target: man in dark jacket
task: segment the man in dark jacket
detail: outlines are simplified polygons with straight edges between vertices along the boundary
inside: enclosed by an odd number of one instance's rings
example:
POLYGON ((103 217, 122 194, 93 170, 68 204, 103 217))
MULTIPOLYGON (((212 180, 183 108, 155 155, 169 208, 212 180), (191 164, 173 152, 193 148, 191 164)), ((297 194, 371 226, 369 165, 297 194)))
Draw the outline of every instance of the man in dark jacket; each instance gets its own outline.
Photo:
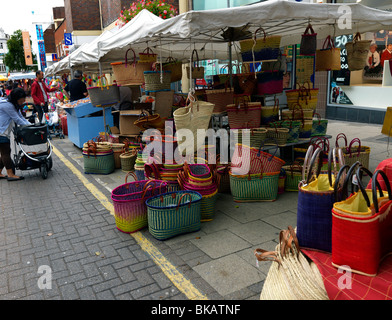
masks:
POLYGON ((86 85, 82 80, 82 73, 80 70, 76 70, 74 74, 74 79, 69 82, 64 88, 64 92, 67 97, 71 102, 85 98, 88 96, 88 93, 86 85))
POLYGON ((53 92, 58 90, 58 87, 49 88, 44 82, 43 79, 44 79, 44 75, 42 71, 37 71, 36 73, 36 77, 37 77, 34 81, 31 87, 31 95, 33 99, 35 106, 36 112, 38 112, 38 116, 40 121, 42 122, 43 118, 43 112, 47 113, 48 111, 48 101, 49 103, 48 94, 49 92, 53 92))

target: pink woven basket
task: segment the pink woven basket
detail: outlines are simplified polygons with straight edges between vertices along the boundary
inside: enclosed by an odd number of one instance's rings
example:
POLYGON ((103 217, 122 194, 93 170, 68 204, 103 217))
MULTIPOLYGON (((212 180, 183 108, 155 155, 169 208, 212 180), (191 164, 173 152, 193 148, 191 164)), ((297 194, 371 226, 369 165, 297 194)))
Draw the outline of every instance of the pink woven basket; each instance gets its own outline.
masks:
POLYGON ((270 154, 261 150, 262 148, 259 149, 240 144, 236 144, 234 152, 232 157, 231 164, 232 175, 242 175, 262 173, 280 172, 281 168, 285 163, 285 161, 275 156, 277 151, 278 147, 276 149, 274 154, 270 154))

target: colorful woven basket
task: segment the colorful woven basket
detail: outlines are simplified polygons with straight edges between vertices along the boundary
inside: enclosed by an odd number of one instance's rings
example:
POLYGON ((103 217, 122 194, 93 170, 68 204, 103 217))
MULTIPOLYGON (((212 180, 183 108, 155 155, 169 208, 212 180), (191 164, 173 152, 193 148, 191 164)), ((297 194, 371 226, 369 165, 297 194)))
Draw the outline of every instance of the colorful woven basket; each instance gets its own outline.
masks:
POLYGON ((216 205, 216 201, 218 196, 218 191, 216 188, 216 190, 213 194, 209 195, 203 196, 201 203, 201 222, 203 222, 212 221, 215 216, 216 205))
POLYGON ((286 174, 285 187, 285 191, 298 191, 298 186, 302 178, 302 165, 301 167, 298 163, 294 163, 291 165, 281 167, 285 170, 286 174))
POLYGON ((181 234, 198 231, 201 226, 201 207, 202 195, 193 191, 177 191, 162 194, 151 198, 146 201, 148 217, 148 225, 149 231, 153 237, 159 240, 165 240, 181 234))
POLYGON ((133 175, 135 179, 137 177, 131 172, 126 175, 125 184, 113 189, 111 197, 113 203, 115 220, 117 229, 125 233, 133 233, 147 226, 147 208, 144 201, 155 195, 167 192, 166 186, 166 182, 155 180, 148 180, 127 182, 128 175, 133 175))
POLYGON ((233 175, 230 170, 230 186, 234 201, 237 202, 246 202, 269 201, 274 201, 277 199, 278 191, 278 186, 280 171, 277 172, 252 174, 244 175, 233 175))
POLYGON ((326 135, 327 130, 328 120, 326 119, 321 119, 321 116, 317 113, 313 114, 316 115, 318 119, 313 121, 311 136, 322 136, 326 135))
POLYGON ((115 169, 115 165, 114 154, 112 150, 104 152, 99 152, 99 151, 94 154, 89 154, 88 151, 83 151, 84 167, 84 172, 87 174, 108 174, 112 173, 115 169))

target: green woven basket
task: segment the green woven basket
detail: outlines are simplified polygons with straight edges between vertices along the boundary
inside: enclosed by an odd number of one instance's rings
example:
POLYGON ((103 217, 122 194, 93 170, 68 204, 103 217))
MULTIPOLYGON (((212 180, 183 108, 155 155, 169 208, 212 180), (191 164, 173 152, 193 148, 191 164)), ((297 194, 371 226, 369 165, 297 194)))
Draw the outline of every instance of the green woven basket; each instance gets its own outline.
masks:
POLYGON ((279 121, 275 122, 278 127, 287 128, 289 129, 289 133, 287 139, 287 143, 295 143, 299 141, 299 137, 300 127, 302 126, 302 122, 301 121, 283 120, 281 121, 279 121))
POLYGON ((277 197, 278 193, 278 184, 280 172, 267 173, 261 174, 233 175, 230 171, 230 185, 233 198, 235 202, 245 202, 268 201, 275 201, 277 197))
POLYGON ((181 234, 192 232, 200 230, 201 224, 201 207, 202 195, 197 192, 185 190, 186 191, 180 191, 165 193, 151 198, 146 201, 149 231, 153 237, 159 240, 165 240, 181 234))
POLYGON ((285 191, 298 191, 298 185, 299 183, 302 179, 302 167, 298 166, 294 166, 288 165, 289 166, 285 166, 281 167, 286 171, 285 191))
POLYGON ((324 119, 325 120, 313 120, 312 130, 311 135, 311 137, 318 136, 322 136, 326 135, 327 130, 328 120, 324 119))
POLYGON ((113 151, 105 153, 101 153, 97 152, 96 155, 92 154, 88 155, 87 153, 83 152, 84 164, 84 172, 87 174, 108 174, 112 173, 115 169, 115 162, 114 155, 113 151))
POLYGON ((212 221, 215 215, 215 212, 216 202, 218 194, 218 190, 212 194, 207 196, 203 196, 201 203, 201 222, 212 221))

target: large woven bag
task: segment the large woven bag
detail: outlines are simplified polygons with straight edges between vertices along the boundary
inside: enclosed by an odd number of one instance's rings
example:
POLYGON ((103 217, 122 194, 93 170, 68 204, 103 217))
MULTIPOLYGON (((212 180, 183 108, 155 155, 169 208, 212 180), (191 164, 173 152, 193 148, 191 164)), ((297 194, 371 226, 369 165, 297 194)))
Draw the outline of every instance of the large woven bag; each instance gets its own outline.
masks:
POLYGON ((153 180, 146 180, 138 181, 136 176, 133 172, 129 172, 125 178, 125 184, 121 185, 113 190, 111 196, 114 208, 114 212, 117 229, 125 233, 133 233, 147 226, 147 208, 144 201, 152 196, 167 192, 166 187, 167 183, 163 181, 153 180), (135 181, 127 182, 127 179, 130 175, 134 177, 135 181))
POLYGON ((326 135, 327 130, 328 120, 326 119, 321 119, 321 118, 320 114, 316 113, 313 114, 317 116, 317 119, 313 121, 311 136, 312 137, 318 136, 322 136, 326 135))
POLYGON ((294 143, 299 141, 299 132, 302 125, 302 121, 298 120, 280 120, 282 121, 277 121, 275 122, 278 127, 286 128, 289 129, 289 135, 288 133, 287 143, 294 143))
POLYGON ((152 71, 152 63, 148 62, 136 61, 136 55, 133 49, 129 48, 126 52, 125 57, 125 62, 119 62, 111 63, 112 68, 114 76, 118 85, 142 85, 144 82, 144 71, 152 71), (128 54, 129 50, 133 52, 133 62, 131 63, 128 62, 128 54))
POLYGON ((204 144, 205 140, 205 132, 203 135, 203 131, 198 132, 198 129, 203 130, 207 130, 209 126, 214 107, 214 104, 208 102, 196 100, 193 96, 187 97, 190 101, 189 106, 177 109, 173 114, 176 130, 179 151, 182 153, 188 150, 193 150, 193 152, 197 152, 204 144), (193 136, 194 140, 186 139, 180 139, 179 136, 184 136, 189 132, 185 130, 190 130, 190 132, 193 136))
POLYGON ((332 161, 335 161, 332 150, 330 150, 329 157, 329 165, 327 174, 320 174, 323 159, 321 149, 317 147, 313 154, 313 147, 310 146, 306 155, 303 167, 303 178, 299 184, 298 191, 297 222, 297 234, 299 242, 302 247, 330 252, 332 247, 332 220, 331 211, 334 203, 340 200, 341 193, 340 182, 341 178, 346 167, 342 168, 335 177, 336 171, 332 176, 332 161), (313 166, 317 161, 317 168, 314 175, 313 166), (311 155, 310 164, 308 160, 311 155))
POLYGON ((308 260, 302 253, 294 230, 290 225, 287 230, 281 230, 279 237, 279 242, 274 251, 267 251, 263 249, 256 249, 254 253, 258 261, 272 261, 271 265, 264 283, 262 291, 260 295, 260 300, 330 300, 324 285, 322 276, 317 266, 314 262, 308 260))
POLYGON ((201 203, 202 197, 199 193, 192 191, 177 191, 175 192, 169 192, 151 198, 146 201, 148 216, 148 226, 150 234, 155 238, 159 240, 165 240, 181 234, 198 231, 201 226, 201 203))
MULTIPOLYGON (((171 82, 174 82, 181 81, 182 77, 182 62, 177 60, 172 57, 168 57, 166 61, 163 65, 163 70, 168 71, 170 71, 171 77, 171 82)), ((161 66, 158 63, 157 67, 161 66)))
POLYGON ((167 71, 163 70, 164 71, 144 71, 144 75, 145 89, 148 92, 155 92, 159 91, 170 90, 171 82, 171 71, 167 71))
POLYGON ((136 149, 132 149, 131 151, 127 151, 123 152, 120 156, 121 167, 122 171, 127 172, 134 170, 134 168, 137 156, 137 152, 136 149))
POLYGON ((359 161, 365 168, 369 168, 370 154, 371 149, 367 146, 362 146, 359 138, 354 138, 348 145, 347 138, 344 133, 337 134, 335 145, 339 148, 338 140, 342 138, 345 140, 345 145, 342 149, 344 155, 345 163, 350 166, 354 164, 355 162, 359 161), (358 146, 354 146, 353 147, 354 143, 358 143, 358 146))
POLYGON ((302 166, 297 162, 292 163, 294 164, 282 166, 284 167, 281 168, 284 169, 286 173, 285 187, 285 191, 298 191, 298 187, 300 182, 302 179, 302 166))
POLYGON ((324 71, 341 70, 341 62, 340 53, 341 49, 335 47, 330 35, 325 40, 322 49, 316 51, 316 58, 315 67, 316 71, 324 71))
POLYGON ((274 101, 274 106, 262 106, 261 111, 261 125, 267 125, 271 122, 274 122, 279 120, 279 101, 280 100, 276 99, 274 101))
POLYGON ((259 128, 261 123, 261 102, 248 102, 245 98, 242 103, 237 104, 232 104, 227 106, 227 110, 229 125, 231 129, 259 128))
POLYGON ((356 176, 360 190, 341 202, 335 203, 332 212, 332 265, 345 269, 345 266, 350 266, 350 272, 357 273, 368 276, 376 276, 378 271, 379 265, 382 258, 391 253, 392 247, 392 235, 390 231, 392 227, 392 216, 390 213, 392 202, 392 193, 391 186, 385 173, 381 170, 377 170, 373 177, 371 190, 365 190, 360 178, 360 171, 366 168, 359 166, 356 176), (387 187, 387 194, 384 194, 380 186, 377 182, 378 175, 381 175, 387 187), (368 239, 364 241, 358 245, 359 239, 368 239), (379 196, 376 194, 379 190, 379 196))
POLYGON ((230 187, 233 198, 235 202, 247 202, 270 201, 274 201, 277 199, 278 191, 278 183, 279 179, 280 171, 279 172, 261 173, 255 174, 239 175, 235 175, 230 172, 230 187))
POLYGON ((157 61, 157 54, 154 53, 151 48, 147 47, 147 48, 142 51, 144 52, 139 53, 139 58, 141 62, 148 62, 153 63, 157 61))
POLYGON ((300 55, 304 55, 307 56, 311 55, 315 55, 317 47, 317 33, 315 33, 310 22, 302 35, 300 46, 300 55))
POLYGON ((226 83, 226 85, 225 89, 219 89, 207 90, 205 91, 206 97, 207 102, 209 102, 215 105, 213 111, 214 113, 218 113, 225 112, 226 110, 226 106, 229 105, 233 104, 234 100, 234 89, 232 88, 228 88, 226 83))
POLYGON ((366 60, 368 56, 369 48, 370 48, 371 40, 361 40, 361 36, 359 32, 354 37, 352 42, 348 42, 345 46, 347 53, 347 60, 348 66, 350 71, 363 70, 366 65, 366 60))
POLYGON ((100 145, 98 146, 94 143, 88 143, 89 147, 84 147, 82 153, 84 161, 84 172, 87 174, 108 174, 112 173, 115 169, 115 165, 114 154, 112 148, 108 145, 100 145))
POLYGON ((275 152, 272 154, 262 151, 263 144, 259 149, 254 148, 241 144, 236 144, 235 147, 231 162, 231 173, 234 175, 247 175, 248 173, 252 174, 279 172, 285 163, 285 161, 275 156, 279 146, 276 145, 275 152), (257 161, 260 159, 262 161, 257 161))
POLYGON ((271 145, 276 144, 279 146, 284 146, 287 144, 287 140, 289 136, 289 130, 288 128, 284 128, 278 127, 276 123, 271 121, 270 126, 272 126, 267 128, 267 139, 268 139, 265 143, 265 145, 271 145))
POLYGON ((103 81, 99 86, 95 87, 90 87, 87 89, 92 105, 97 106, 101 106, 113 104, 116 104, 120 102, 120 96, 119 87, 115 84, 109 85, 105 76, 102 76, 101 79, 105 79, 106 81, 106 85, 103 84, 103 81))
POLYGON ((204 79, 204 67, 199 66, 199 59, 198 54, 196 49, 194 49, 192 53, 191 64, 195 63, 195 66, 191 66, 191 70, 190 67, 186 67, 188 80, 189 79, 192 77, 192 79, 204 79), (196 60, 193 59, 194 55, 196 55, 196 60))

